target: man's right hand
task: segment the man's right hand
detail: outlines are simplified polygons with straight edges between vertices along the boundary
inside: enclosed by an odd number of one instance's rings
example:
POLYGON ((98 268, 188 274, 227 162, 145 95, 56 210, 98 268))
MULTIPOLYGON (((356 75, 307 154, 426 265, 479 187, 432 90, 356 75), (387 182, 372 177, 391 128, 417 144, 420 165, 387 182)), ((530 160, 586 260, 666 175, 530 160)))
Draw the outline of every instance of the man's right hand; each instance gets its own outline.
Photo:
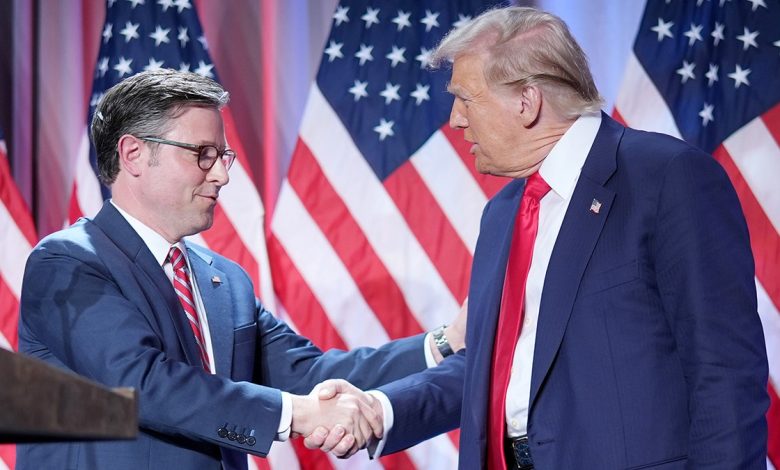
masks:
POLYGON ((319 448, 326 452, 331 451, 339 457, 349 457, 365 446, 372 437, 381 438, 383 431, 382 411, 375 399, 343 380, 328 380, 318 386, 307 396, 291 395, 293 416, 291 428, 292 432, 306 437, 305 444, 308 448, 319 448), (378 414, 375 407, 379 408, 378 414))
POLYGON ((331 379, 319 384, 311 393, 316 393, 320 400, 328 401, 341 397, 349 396, 358 401, 362 410, 370 410, 366 414, 376 418, 371 426, 372 432, 363 443, 355 439, 340 426, 333 427, 329 429, 321 425, 305 438, 305 446, 310 449, 319 449, 325 452, 330 451, 338 457, 345 458, 352 455, 362 448, 372 439, 381 439, 383 435, 383 414, 382 407, 378 400, 344 380, 338 379, 331 379))

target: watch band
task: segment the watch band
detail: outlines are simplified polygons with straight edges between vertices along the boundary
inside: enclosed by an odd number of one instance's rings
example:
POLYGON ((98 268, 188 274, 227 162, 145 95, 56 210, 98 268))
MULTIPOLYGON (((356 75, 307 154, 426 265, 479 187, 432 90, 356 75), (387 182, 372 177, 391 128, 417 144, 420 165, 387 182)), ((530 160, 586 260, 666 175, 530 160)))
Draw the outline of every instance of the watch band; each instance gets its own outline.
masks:
POLYGON ((454 352, 444 332, 447 325, 443 325, 438 328, 432 332, 433 341, 442 356, 445 358, 455 353, 454 352))

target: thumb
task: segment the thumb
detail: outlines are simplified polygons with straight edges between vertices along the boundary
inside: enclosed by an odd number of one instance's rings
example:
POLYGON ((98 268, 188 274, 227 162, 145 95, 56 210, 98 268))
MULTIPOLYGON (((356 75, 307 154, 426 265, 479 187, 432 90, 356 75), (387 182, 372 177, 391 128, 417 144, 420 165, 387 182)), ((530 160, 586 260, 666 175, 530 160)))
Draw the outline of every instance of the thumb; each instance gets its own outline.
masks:
POLYGON ((317 386, 318 391, 317 392, 318 398, 321 400, 328 400, 334 397, 338 394, 346 391, 345 383, 343 380, 335 379, 330 379, 323 382, 317 386))

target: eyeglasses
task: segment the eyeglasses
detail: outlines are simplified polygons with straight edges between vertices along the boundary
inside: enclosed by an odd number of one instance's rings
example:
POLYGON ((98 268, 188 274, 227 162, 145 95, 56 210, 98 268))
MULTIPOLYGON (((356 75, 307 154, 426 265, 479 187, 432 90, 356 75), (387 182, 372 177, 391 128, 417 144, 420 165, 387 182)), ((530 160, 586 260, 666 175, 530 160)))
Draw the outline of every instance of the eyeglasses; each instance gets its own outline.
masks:
POLYGON ((201 170, 208 171, 212 168, 218 159, 221 159, 226 170, 229 170, 236 158, 236 153, 230 149, 221 150, 217 147, 213 145, 199 145, 179 142, 153 137, 138 137, 142 140, 160 144, 169 145, 191 150, 197 153, 198 157, 198 165, 201 170))

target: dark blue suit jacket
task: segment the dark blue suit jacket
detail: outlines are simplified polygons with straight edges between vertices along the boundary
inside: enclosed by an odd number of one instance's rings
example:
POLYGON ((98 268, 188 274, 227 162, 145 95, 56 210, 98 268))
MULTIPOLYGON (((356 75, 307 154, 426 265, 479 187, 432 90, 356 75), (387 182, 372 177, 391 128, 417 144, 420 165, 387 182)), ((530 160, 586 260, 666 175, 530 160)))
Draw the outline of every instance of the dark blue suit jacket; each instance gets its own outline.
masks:
POLYGON ((217 375, 206 374, 201 368, 197 347, 170 281, 139 236, 109 202, 93 220, 82 219, 73 226, 43 239, 29 257, 23 281, 19 335, 20 351, 111 387, 134 387, 138 391, 140 434, 135 441, 58 443, 19 446, 17 469, 193 469, 246 468, 246 452, 265 456, 276 434, 281 412, 280 389, 304 395, 325 378, 342 377, 364 388, 374 387, 425 368, 422 336, 398 341, 377 350, 331 351, 325 354, 266 311, 256 299, 250 279, 238 265, 210 251, 188 244, 188 256, 208 317, 217 375), (218 430, 224 427, 248 438, 244 443, 220 436, 218 430))
MULTIPOLYGON (((585 163, 552 252, 544 284, 532 370, 528 432, 532 455, 537 469, 712 468, 735 469, 764 468, 766 455, 767 365, 762 329, 757 312, 753 261, 745 222, 737 197, 723 169, 710 156, 678 140, 625 128, 606 115, 585 163), (602 203, 597 213, 590 210, 594 200, 602 203)), ((487 419, 491 356, 513 223, 525 182, 517 180, 507 185, 485 208, 475 254, 470 287, 467 353, 449 358, 438 367, 380 388, 392 400, 396 424, 389 436, 386 452, 396 451, 461 423, 460 467, 468 470, 483 468, 486 457, 487 419)))

